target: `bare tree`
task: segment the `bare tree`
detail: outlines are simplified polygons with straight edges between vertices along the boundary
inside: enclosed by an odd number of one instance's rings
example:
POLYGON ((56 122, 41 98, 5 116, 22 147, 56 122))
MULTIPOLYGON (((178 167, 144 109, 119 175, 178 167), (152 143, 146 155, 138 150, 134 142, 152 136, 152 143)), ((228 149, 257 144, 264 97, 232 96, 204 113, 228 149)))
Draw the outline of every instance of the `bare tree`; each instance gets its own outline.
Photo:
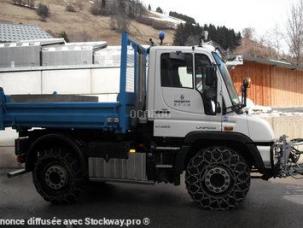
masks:
POLYGON ((84 5, 83 0, 76 0, 74 4, 75 4, 75 5, 79 10, 83 10, 84 5))
POLYGON ((264 46, 266 50, 264 50, 268 56, 276 59, 280 59, 284 54, 282 49, 283 45, 284 40, 285 42, 285 35, 282 31, 280 27, 281 26, 275 25, 276 26, 272 29, 266 32, 260 39, 259 43, 263 46, 264 46))
POLYGON ((288 43, 290 51, 294 59, 296 64, 299 64, 302 59, 303 45, 303 0, 299 0, 294 4, 293 4, 291 8, 290 13, 288 20, 288 24, 287 28, 288 34, 288 43))
POLYGON ((129 17, 134 18, 142 17, 146 12, 146 9, 142 4, 140 0, 129 0, 128 3, 128 13, 129 17))
POLYGON ((250 27, 246 27, 248 28, 244 28, 242 32, 243 38, 253 40, 255 35, 255 29, 250 27))
POLYGON ((130 21, 127 10, 128 8, 128 1, 124 0, 119 0, 121 1, 114 1, 112 5, 112 14, 110 18, 111 22, 111 27, 113 30, 117 30, 121 32, 124 31, 128 31, 129 29, 130 21))
POLYGON ((281 26, 276 25, 272 31, 271 34, 272 46, 277 52, 280 58, 283 53, 282 48, 283 45, 282 44, 285 40, 285 35, 282 31, 280 27, 281 26))

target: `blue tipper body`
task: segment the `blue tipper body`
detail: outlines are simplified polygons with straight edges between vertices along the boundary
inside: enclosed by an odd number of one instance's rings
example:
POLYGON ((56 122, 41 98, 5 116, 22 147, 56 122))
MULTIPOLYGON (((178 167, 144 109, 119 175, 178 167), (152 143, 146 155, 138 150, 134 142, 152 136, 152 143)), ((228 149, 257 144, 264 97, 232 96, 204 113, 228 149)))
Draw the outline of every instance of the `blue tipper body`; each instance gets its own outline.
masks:
POLYGON ((134 82, 138 76, 136 59, 139 51, 142 54, 147 55, 147 50, 135 41, 128 37, 127 33, 122 33, 120 76, 120 92, 118 96, 117 102, 108 103, 104 102, 18 102, 14 102, 10 97, 5 95, 3 89, 0 87, 0 129, 3 130, 7 127, 12 127, 16 129, 33 128, 59 128, 88 129, 98 129, 108 131, 112 131, 116 133, 127 133, 130 128, 130 110, 135 106, 136 96, 135 92, 127 92, 126 87, 127 79, 128 49, 129 45, 134 50, 134 82))

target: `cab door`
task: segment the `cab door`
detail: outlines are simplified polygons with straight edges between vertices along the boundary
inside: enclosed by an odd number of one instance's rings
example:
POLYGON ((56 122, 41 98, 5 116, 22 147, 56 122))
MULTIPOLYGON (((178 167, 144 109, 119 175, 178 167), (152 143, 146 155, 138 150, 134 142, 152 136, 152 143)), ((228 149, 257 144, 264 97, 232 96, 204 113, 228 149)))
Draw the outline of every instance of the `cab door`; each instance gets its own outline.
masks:
POLYGON ((155 80, 156 89, 155 96, 154 129, 155 136, 184 137, 190 132, 195 131, 221 131, 221 122, 222 116, 217 107, 219 106, 218 97, 218 89, 221 85, 214 67, 210 58, 206 54, 200 53, 194 53, 191 51, 169 51, 167 52, 158 50, 157 54, 158 70, 156 71, 155 80))

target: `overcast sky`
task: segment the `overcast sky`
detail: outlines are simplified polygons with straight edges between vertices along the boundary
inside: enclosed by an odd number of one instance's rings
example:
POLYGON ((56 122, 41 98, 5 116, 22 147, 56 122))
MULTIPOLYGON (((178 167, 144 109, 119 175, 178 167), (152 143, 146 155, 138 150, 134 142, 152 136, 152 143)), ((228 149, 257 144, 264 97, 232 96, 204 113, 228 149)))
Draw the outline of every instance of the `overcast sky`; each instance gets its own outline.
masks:
POLYGON ((146 4, 151 4, 153 11, 158 5, 167 13, 170 11, 175 11, 194 17, 200 24, 211 23, 217 25, 224 25, 228 27, 233 28, 238 31, 242 31, 243 28, 248 27, 254 27, 258 37, 262 36, 278 25, 283 30, 285 27, 291 4, 297 0, 142 0, 142 2, 146 4))

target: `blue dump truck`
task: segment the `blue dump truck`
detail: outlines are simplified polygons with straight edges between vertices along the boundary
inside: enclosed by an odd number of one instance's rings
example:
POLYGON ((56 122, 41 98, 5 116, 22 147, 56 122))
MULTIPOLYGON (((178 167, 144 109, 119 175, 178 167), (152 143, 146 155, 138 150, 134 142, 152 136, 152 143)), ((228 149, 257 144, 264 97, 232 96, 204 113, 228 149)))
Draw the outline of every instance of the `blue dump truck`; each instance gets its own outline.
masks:
POLYGON ((218 51, 205 43, 198 46, 189 47, 161 46, 144 47, 129 37, 127 33, 122 33, 120 77, 120 91, 116 102, 108 103, 98 102, 98 98, 81 96, 69 96, 57 94, 43 95, 6 96, 0 88, 0 129, 11 128, 15 129, 19 135, 15 142, 15 153, 18 161, 24 164, 24 169, 11 172, 7 176, 12 177, 32 171, 34 185, 44 199, 53 203, 72 203, 78 198, 87 181, 112 181, 142 183, 165 183, 180 184, 180 177, 185 171, 185 183, 190 196, 201 208, 215 210, 226 210, 236 207, 245 197, 249 190, 252 173, 260 173, 260 178, 267 180, 273 177, 284 177, 302 174, 303 169, 299 163, 301 151, 296 148, 303 140, 287 140, 285 136, 276 137, 270 125, 263 119, 245 113, 246 95, 250 80, 244 80, 242 88, 242 100, 240 100, 228 71, 218 51))

